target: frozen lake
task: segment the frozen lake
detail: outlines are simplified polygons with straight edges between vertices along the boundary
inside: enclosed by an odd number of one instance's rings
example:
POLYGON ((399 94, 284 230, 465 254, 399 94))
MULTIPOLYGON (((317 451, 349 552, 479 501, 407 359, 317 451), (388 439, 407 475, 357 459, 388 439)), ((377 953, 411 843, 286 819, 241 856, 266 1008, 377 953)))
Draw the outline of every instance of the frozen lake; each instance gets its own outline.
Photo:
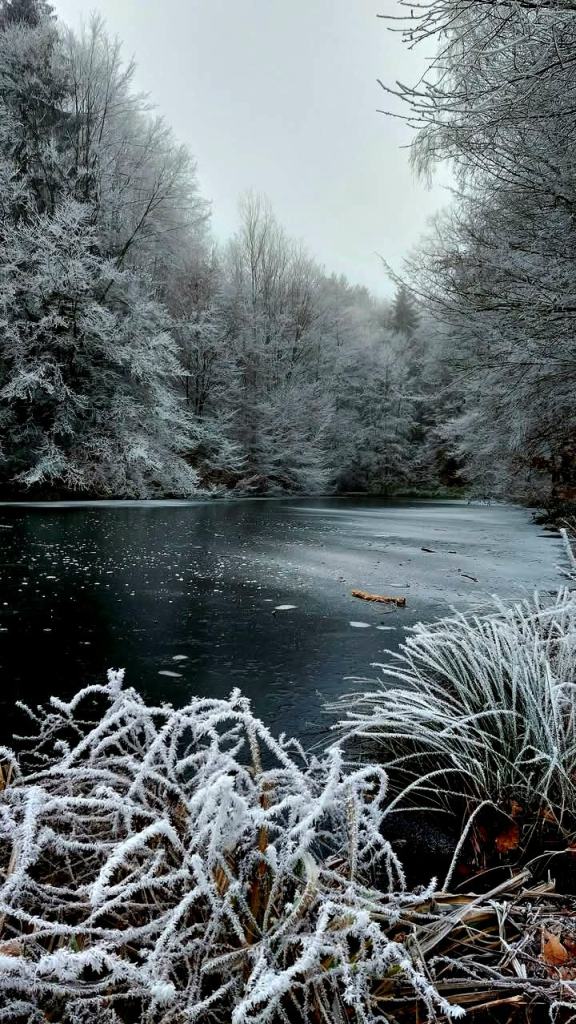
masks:
POLYGON ((127 667, 127 682, 154 700, 185 701, 190 694, 226 696, 235 685, 251 698, 257 712, 277 731, 298 734, 306 745, 322 737, 329 723, 321 704, 355 685, 344 677, 371 674, 370 662, 382 660, 384 649, 397 647, 406 626, 447 613, 451 607, 474 608, 495 592, 507 599, 558 587, 562 554, 558 538, 544 536, 525 510, 511 507, 468 505, 464 502, 396 501, 345 499, 215 502, 90 503, 0 506, 0 666, 2 673, 0 741, 10 741, 15 698, 35 703, 102 679, 108 666, 127 667), (370 604, 350 597, 352 589, 407 597, 407 609, 370 604))

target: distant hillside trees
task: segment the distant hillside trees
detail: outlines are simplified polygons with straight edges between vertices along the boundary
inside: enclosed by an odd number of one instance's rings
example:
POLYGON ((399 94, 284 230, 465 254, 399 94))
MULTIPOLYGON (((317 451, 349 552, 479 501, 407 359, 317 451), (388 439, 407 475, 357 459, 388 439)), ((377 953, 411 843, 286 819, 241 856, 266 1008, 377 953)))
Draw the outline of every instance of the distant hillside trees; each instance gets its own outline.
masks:
POLYGON ((83 492, 102 496, 141 497, 220 493, 251 494, 318 493, 344 487, 385 494, 410 482, 434 483, 435 440, 432 444, 435 398, 424 390, 421 363, 428 346, 422 311, 404 289, 391 304, 376 301, 365 290, 327 273, 281 226, 266 199, 252 192, 240 197, 238 229, 227 245, 217 246, 210 235, 209 206, 200 193, 194 160, 134 87, 135 64, 123 61, 119 42, 109 39, 98 15, 77 33, 61 25, 43 0, 0 0, 0 488, 3 494, 71 495, 83 492))

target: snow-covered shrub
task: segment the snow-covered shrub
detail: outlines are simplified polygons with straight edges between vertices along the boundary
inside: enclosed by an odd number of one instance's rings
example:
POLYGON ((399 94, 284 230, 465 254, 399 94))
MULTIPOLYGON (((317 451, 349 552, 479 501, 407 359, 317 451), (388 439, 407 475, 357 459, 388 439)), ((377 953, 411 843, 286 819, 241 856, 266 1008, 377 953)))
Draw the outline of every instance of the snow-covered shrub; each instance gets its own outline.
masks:
POLYGON ((497 601, 493 613, 472 617, 458 614, 430 625, 416 624, 399 650, 386 665, 378 665, 384 678, 364 691, 344 697, 334 708, 345 717, 338 727, 350 741, 369 743, 372 755, 391 773, 398 802, 407 799, 426 802, 445 795, 453 806, 454 795, 463 795, 472 807, 488 801, 505 808, 512 799, 527 809, 552 813, 559 820, 576 808, 576 595, 564 590, 551 600, 537 596, 507 609, 497 601))
POLYGON ((404 892, 402 869, 381 833, 387 782, 385 771, 373 766, 345 773, 338 748, 321 759, 308 759, 295 741, 273 739, 237 690, 228 701, 196 699, 182 709, 147 706, 133 690, 122 688, 122 672, 110 672, 108 685, 87 687, 68 703, 53 698, 47 710, 30 711, 38 733, 19 760, 8 750, 1 750, 0 809, 0 1021, 186 1022, 382 1022, 378 992, 400 984, 433 1011, 458 1016, 460 1011, 438 997, 424 970, 394 937, 399 916, 422 903, 434 890, 415 895, 404 892))

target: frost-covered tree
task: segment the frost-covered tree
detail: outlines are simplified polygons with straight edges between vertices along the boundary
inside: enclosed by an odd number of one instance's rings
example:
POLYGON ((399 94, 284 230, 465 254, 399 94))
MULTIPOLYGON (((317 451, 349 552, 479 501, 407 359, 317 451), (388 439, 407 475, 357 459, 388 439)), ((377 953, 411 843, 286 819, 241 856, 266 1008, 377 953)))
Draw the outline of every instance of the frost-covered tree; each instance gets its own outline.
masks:
POLYGON ((120 41, 109 39, 101 18, 95 15, 79 33, 64 31, 62 45, 67 75, 68 176, 74 179, 77 200, 90 201, 106 241, 106 247, 120 266, 143 264, 164 282, 191 245, 196 245, 205 228, 209 208, 199 193, 195 164, 185 147, 178 143, 165 119, 155 116, 148 97, 134 91, 135 62, 124 62, 120 41))
POLYGON ((320 271, 300 245, 286 235, 265 198, 249 192, 240 200, 240 228, 229 247, 224 301, 230 344, 237 370, 235 402, 235 427, 245 460, 244 475, 238 486, 242 489, 279 492, 283 490, 321 491, 325 489, 330 476, 330 454, 326 440, 331 411, 330 390, 326 380, 321 384, 319 354, 322 310, 319 293, 320 271))
MULTIPOLYGON (((421 382, 414 377, 412 365, 421 362, 424 334, 419 331, 419 313, 407 292, 403 293, 398 308, 407 312, 400 331, 390 331, 391 310, 376 302, 364 288, 352 287, 344 277, 326 276, 301 246, 284 233, 265 198, 249 193, 240 202, 240 228, 227 251, 224 309, 236 371, 231 390, 235 412, 234 429, 243 449, 246 464, 237 488, 247 491, 323 491, 330 487, 359 488, 383 494, 414 480, 413 474, 426 475, 416 461, 417 399, 421 382)), ((428 466, 427 478, 435 475, 428 466)))
POLYGON ((45 0, 3 0, 0 4, 0 29, 4 28, 11 24, 18 23, 32 27, 36 27, 44 20, 53 16, 53 6, 45 0))
POLYGON ((399 285, 396 291, 392 306, 390 320, 390 326, 392 330, 409 338, 415 334, 419 323, 419 314, 416 306, 408 290, 405 285, 399 285))
MULTIPOLYGON (((373 317, 362 317, 363 331, 357 332, 355 344, 347 346, 340 351, 337 374, 338 388, 333 443, 336 450, 337 483, 340 488, 378 493, 389 493, 414 481, 415 463, 415 446, 412 439, 415 422, 415 407, 410 388, 406 348, 397 336, 376 329, 373 317)), ((355 316, 357 331, 360 324, 355 316)))
POLYGON ((10 438, 3 451, 2 469, 4 480, 28 485, 50 485, 68 490, 92 489, 100 493, 143 497, 156 493, 194 493, 198 477, 185 458, 194 454, 195 438, 171 382, 179 370, 176 345, 169 332, 170 325, 164 309, 148 296, 144 277, 118 268, 99 251, 97 236, 85 207, 70 201, 59 206, 56 215, 40 214, 14 225, 9 221, 1 226, 3 245, 0 254, 0 307, 2 322, 0 399, 5 437, 10 438))
POLYGON ((0 209, 0 304, 3 330, 0 342, 0 415, 3 424, 2 477, 4 488, 82 489, 112 495, 191 494, 198 490, 197 466, 206 451, 217 460, 220 437, 189 414, 177 384, 186 371, 179 359, 173 321, 159 300, 167 268, 182 262, 184 250, 204 235, 205 207, 199 198, 193 167, 165 125, 148 114, 146 103, 132 91, 133 65, 123 67, 118 46, 109 42, 98 18, 78 37, 62 31, 43 13, 38 19, 13 19, 0 34, 0 169, 2 201, 0 209))
POLYGON ((241 446, 236 437, 236 415, 240 376, 230 342, 230 331, 222 300, 223 279, 221 263, 215 248, 200 244, 188 253, 188 258, 170 278, 163 292, 173 319, 173 330, 178 349, 179 371, 177 382, 180 399, 199 436, 196 459, 202 483, 214 487, 232 487, 242 475, 244 463, 241 446))
POLYGON ((576 139, 573 114, 576 80, 572 55, 576 38, 576 12, 572 4, 555 0, 544 3, 473 2, 463 5, 456 0, 436 0, 423 8, 406 10, 404 36, 408 46, 437 34, 439 52, 417 89, 403 88, 395 95, 411 105, 406 118, 416 130, 412 153, 416 169, 427 175, 441 158, 450 160, 459 185, 452 211, 438 220, 434 235, 411 263, 411 275, 427 305, 454 340, 449 359, 466 407, 453 427, 459 451, 468 456, 471 473, 480 479, 488 472, 505 493, 530 493, 538 500, 556 500, 576 494, 576 409, 573 396, 576 383, 573 353, 575 236, 572 211, 576 198, 573 152, 576 139))
POLYGON ((17 21, 0 32, 0 126, 3 158, 11 163, 11 175, 26 185, 29 195, 28 208, 11 211, 16 218, 35 212, 53 213, 60 199, 70 194, 61 152, 66 150, 65 136, 67 115, 63 108, 67 87, 67 73, 59 42, 57 28, 50 21, 42 21, 33 27, 17 21))

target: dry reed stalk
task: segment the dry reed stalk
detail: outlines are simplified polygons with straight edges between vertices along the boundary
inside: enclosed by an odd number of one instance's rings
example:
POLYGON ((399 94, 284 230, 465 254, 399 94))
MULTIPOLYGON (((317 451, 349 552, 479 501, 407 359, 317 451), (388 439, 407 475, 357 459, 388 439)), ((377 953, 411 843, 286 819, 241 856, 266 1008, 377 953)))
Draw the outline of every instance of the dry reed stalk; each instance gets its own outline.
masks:
POLYGON ((352 596, 370 602, 390 604, 394 604, 398 607, 406 607, 406 597, 399 597, 376 595, 367 593, 360 590, 352 590, 352 596))
POLYGON ((0 792, 3 792, 10 784, 12 780, 14 769, 14 764, 12 761, 0 764, 0 792))

